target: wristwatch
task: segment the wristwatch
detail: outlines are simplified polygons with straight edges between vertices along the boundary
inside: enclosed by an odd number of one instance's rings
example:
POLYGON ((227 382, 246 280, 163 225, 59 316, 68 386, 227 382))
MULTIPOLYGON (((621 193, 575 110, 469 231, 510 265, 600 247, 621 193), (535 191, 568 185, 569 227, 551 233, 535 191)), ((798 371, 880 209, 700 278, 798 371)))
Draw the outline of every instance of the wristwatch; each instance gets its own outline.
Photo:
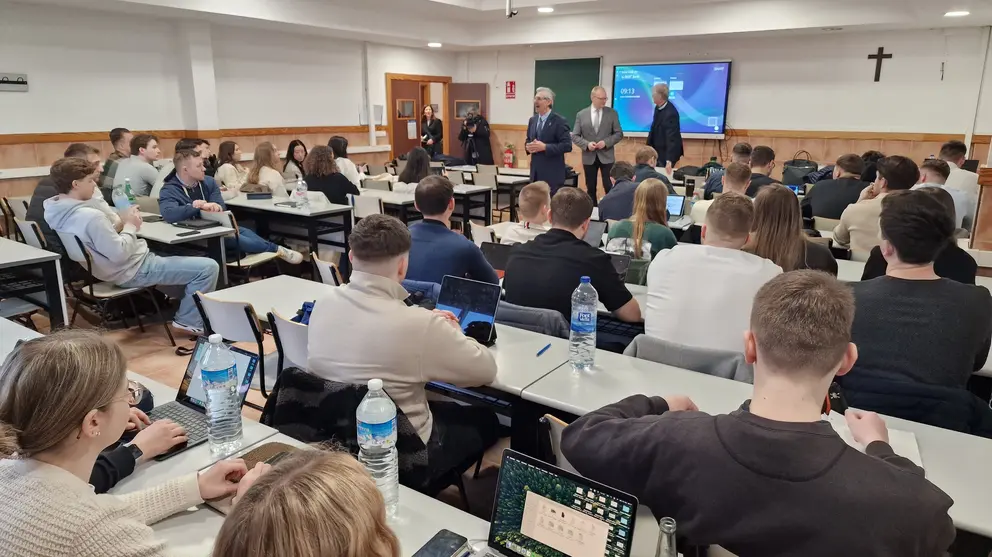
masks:
POLYGON ((143 451, 135 444, 132 442, 124 445, 124 447, 128 449, 135 460, 136 464, 143 455, 143 451))

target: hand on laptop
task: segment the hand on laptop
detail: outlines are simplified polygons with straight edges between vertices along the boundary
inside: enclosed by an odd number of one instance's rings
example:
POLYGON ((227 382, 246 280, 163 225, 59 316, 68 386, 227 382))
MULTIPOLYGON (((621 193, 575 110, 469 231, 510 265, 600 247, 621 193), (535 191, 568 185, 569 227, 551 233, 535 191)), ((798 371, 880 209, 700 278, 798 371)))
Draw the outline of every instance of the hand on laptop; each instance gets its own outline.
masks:
POLYGON ((205 501, 220 499, 237 493, 239 482, 248 472, 245 462, 241 459, 233 459, 219 461, 207 470, 200 474, 198 478, 200 497, 205 501))
POLYGON ((459 322, 457 317, 451 312, 446 310, 438 310, 436 309, 432 312, 443 317, 453 326, 457 329, 461 331, 461 326, 459 322))
POLYGON ((129 420, 126 429, 129 432, 137 429, 139 431, 146 426, 151 425, 151 421, 143 411, 135 407, 131 407, 130 410, 129 420))
POLYGON ((240 481, 237 488, 237 493, 232 501, 232 505, 236 505, 238 501, 242 498, 249 488, 263 475, 272 469, 272 465, 262 462, 258 462, 240 481))
POLYGON ((170 420, 164 419, 155 422, 139 432, 131 442, 143 452, 139 464, 165 453, 173 447, 187 441, 186 433, 182 426, 170 420))
POLYGON ((669 411, 697 411, 699 410, 695 403, 688 397, 683 395, 670 395, 663 398, 668 403, 669 411))
POLYGON ((848 409, 844 415, 849 428, 855 440, 860 444, 866 447, 874 441, 881 441, 889 444, 887 428, 885 423, 881 417, 876 413, 852 409, 848 409))

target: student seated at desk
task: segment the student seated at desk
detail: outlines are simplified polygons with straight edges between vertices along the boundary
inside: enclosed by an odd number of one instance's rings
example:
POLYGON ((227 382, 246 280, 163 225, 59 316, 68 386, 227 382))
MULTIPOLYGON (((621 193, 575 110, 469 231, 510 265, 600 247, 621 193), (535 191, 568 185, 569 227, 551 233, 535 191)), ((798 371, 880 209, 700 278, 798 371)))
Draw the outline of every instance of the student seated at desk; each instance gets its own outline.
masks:
POLYGON ((503 283, 508 303, 530 307, 557 310, 567 321, 571 321, 571 296, 583 276, 588 276, 598 293, 600 302, 618 319, 628 322, 641 322, 641 309, 620 277, 607 253, 590 245, 583 240, 588 229, 593 207, 591 198, 585 191, 570 187, 563 187, 552 197, 550 220, 552 229, 528 242, 514 246, 510 253, 503 283))
POLYGON ((45 219, 55 231, 74 234, 81 240, 92 259, 92 271, 95 278, 124 287, 185 286, 185 294, 174 317, 173 327, 196 334, 202 334, 203 328, 201 317, 191 297, 194 292, 212 292, 220 270, 216 261, 203 257, 162 257, 150 252, 146 242, 136 236, 142 222, 137 206, 132 207, 122 213, 123 229, 118 233, 103 212, 88 203, 92 197, 99 171, 98 165, 78 158, 62 158, 52 166, 51 176, 60 195, 45 201, 45 219))
MULTIPOLYGON (((213 178, 205 175, 203 160, 195 151, 184 150, 177 152, 173 159, 175 171, 161 192, 159 207, 162 217, 170 223, 199 218, 202 210, 209 213, 223 212, 227 210, 222 196, 213 178)), ((286 262, 299 265, 303 259, 302 254, 276 244, 262 238, 251 229, 239 226, 237 240, 233 236, 224 238, 226 250, 234 257, 241 258, 240 254, 275 253, 286 262)))
POLYGON ((629 163, 624 161, 617 161, 611 169, 610 176, 612 187, 599 202, 599 220, 605 221, 610 220, 623 220, 629 218, 633 214, 634 194, 638 184, 634 182, 635 171, 633 166, 629 163))
MULTIPOLYGON (((206 177, 207 176, 213 177, 216 172, 216 157, 212 156, 208 141, 200 138, 183 138, 176 142, 174 153, 186 150, 195 151, 202 159, 204 163, 206 177)), ((159 199, 166 182, 172 180, 175 174, 175 165, 171 159, 165 161, 160 165, 156 182, 151 192, 150 196, 155 199, 159 199)))
POLYGON ((200 475, 194 470, 161 485, 119 497, 95 494, 88 481, 98 455, 121 436, 128 422, 130 394, 127 379, 127 361, 120 347, 97 332, 65 329, 29 341, 15 348, 0 370, 0 498, 5 502, 0 512, 0 543, 6 556, 35 557, 98 555, 108 557, 165 557, 167 549, 148 525, 206 501, 236 494, 239 479, 247 472, 243 460, 222 461, 200 475))
POLYGON ((129 181, 133 195, 138 196, 149 196, 158 178, 158 171, 153 165, 161 156, 161 150, 156 136, 149 134, 140 134, 133 137, 130 144, 131 154, 128 158, 119 160, 113 183, 114 187, 129 181))
POLYGON ((756 197, 761 188, 774 183, 780 183, 769 176, 775 167, 775 159, 776 155, 773 149, 767 146, 760 145, 753 148, 750 160, 750 165, 752 172, 750 184, 745 194, 752 199, 756 197))
MULTIPOLYGON (((887 263, 885 276, 852 284, 857 308, 852 333, 861 353, 852 375, 866 373, 877 377, 949 387, 965 387, 973 372, 982 368, 988 356, 992 337, 992 297, 987 289, 941 278, 934 272, 934 261, 947 244, 953 229, 953 221, 944 205, 924 190, 890 193, 880 203, 881 252, 887 263)), ((884 176, 889 157, 879 165, 879 172, 884 176)))
POLYGON ((214 179, 220 187, 221 193, 224 200, 229 200, 239 196, 241 188, 247 180, 248 172, 241 164, 242 152, 240 147, 235 141, 226 141, 219 144, 219 166, 214 179))
POLYGON ((522 219, 521 222, 512 224, 503 234, 500 240, 501 244, 514 244, 526 242, 533 239, 549 230, 548 224, 550 209, 550 186, 545 182, 539 181, 528 185, 521 189, 518 199, 518 213, 522 219))
POLYGON ((227 517, 216 539, 212 557, 268 557, 277 556, 310 557, 346 556, 377 557, 400 557, 400 544, 387 522, 385 506, 382 496, 363 466, 347 452, 315 450, 299 450, 273 466, 260 462, 240 483, 233 510, 227 517), (245 488, 246 480, 257 477, 253 483, 245 488))
POLYGON ((287 149, 286 157, 282 174, 284 181, 296 181, 304 176, 303 166, 304 162, 308 154, 305 144, 300 139, 293 139, 290 143, 287 149))
POLYGON ((973 226, 974 215, 977 209, 977 198, 968 193, 953 188, 947 187, 946 182, 950 175, 951 169, 947 162, 937 159, 927 159, 920 166, 920 177, 917 184, 910 189, 914 190, 927 188, 942 189, 951 197, 955 213, 954 222, 958 232, 962 233, 962 237, 967 237, 967 231, 962 229, 970 230, 973 226))
MULTIPOLYGON (((974 258, 966 251, 958 246, 953 236, 948 241, 947 245, 940 251, 934 262, 934 271, 938 276, 956 281, 965 284, 975 285, 978 266, 974 258)), ((880 247, 876 246, 872 251, 865 265, 861 280, 863 281, 885 276, 888 264, 883 255, 880 247)), ((949 215, 955 215, 955 204, 950 191, 935 187, 925 187, 920 190, 930 195, 943 205, 949 215)))
POLYGON ((919 177, 919 168, 912 160, 902 156, 891 156, 877 161, 877 178, 873 183, 863 190, 857 203, 849 206, 844 210, 839 223, 833 231, 833 240, 836 245, 843 248, 849 248, 863 260, 867 257, 872 249, 880 244, 879 233, 879 216, 882 210, 882 200, 891 192, 911 189, 917 182, 919 177))
POLYGON ((637 152, 635 156, 635 161, 636 165, 634 168, 635 173, 633 181, 638 184, 646 179, 653 178, 662 181, 668 189, 668 193, 673 195, 676 193, 667 176, 655 170, 658 163, 658 153, 653 147, 647 146, 643 146, 637 152))
MULTIPOLYGON (((751 174, 751 168, 745 163, 733 162, 726 167, 721 173, 719 190, 713 193, 736 193, 745 196, 750 184, 751 174)), ((711 198, 706 200, 700 200, 693 203, 690 213, 691 220, 695 223, 700 225, 705 222, 707 210, 713 202, 711 198)))
POLYGON ((124 433, 138 431, 129 442, 123 442, 113 449, 106 449, 99 454, 90 476, 89 481, 97 494, 106 493, 118 483, 132 474, 138 465, 143 464, 168 451, 173 447, 187 441, 186 433, 183 427, 168 419, 161 419, 152 423, 146 414, 136 407, 131 407, 128 423, 124 433), (139 458, 135 448, 142 454, 139 458))
POLYGON ((371 378, 381 379, 388 394, 409 419, 427 446, 430 470, 442 473, 457 467, 459 463, 493 445, 498 437, 498 420, 490 409, 447 402, 428 402, 424 384, 433 381, 447 382, 463 388, 490 384, 496 378, 497 368, 493 353, 463 333, 457 320, 451 314, 405 305, 408 294, 400 284, 406 276, 411 250, 411 231, 395 217, 373 214, 358 222, 349 239, 354 270, 349 284, 329 290, 327 295, 317 300, 309 321, 309 352, 307 371, 324 379, 351 384, 364 384, 371 378))
POLYGON ((754 295, 766 282, 782 272, 781 268, 764 258, 742 251, 748 240, 754 217, 754 203, 742 195, 727 192, 712 202, 701 230, 702 245, 681 244, 660 253, 651 263, 647 277, 647 307, 645 313, 645 334, 668 341, 695 347, 740 352, 743 348, 742 336, 747 327, 754 295))
POLYGON ((116 161, 128 158, 131 154, 130 143, 133 138, 132 132, 126 128, 113 128, 109 133, 109 139, 114 151, 108 157, 108 161, 116 161))
POLYGON ((830 219, 840 219, 845 209, 859 200, 861 193, 869 184, 860 180, 861 176, 865 169, 865 161, 859 156, 855 154, 847 154, 838 158, 834 167, 832 179, 816 182, 814 187, 807 186, 807 191, 801 203, 803 217, 807 218, 820 217, 830 219))
POLYGON ((348 194, 361 195, 360 189, 352 183, 340 171, 336 163, 333 152, 328 146, 316 146, 307 156, 303 164, 303 168, 305 175, 304 180, 307 184, 308 191, 322 192, 331 204, 349 205, 348 194))
POLYGON ((272 193, 274 198, 288 198, 289 194, 280 169, 280 160, 275 146, 270 142, 263 142, 256 146, 253 157, 253 162, 245 183, 242 187, 242 192, 263 192, 272 193))
POLYGON ((633 494, 657 516, 675 518, 680 536, 695 545, 718 545, 737 555, 826 557, 847 556, 871 557, 944 555, 956 534, 948 512, 953 500, 925 479, 923 470, 892 451, 885 422, 877 414, 851 409, 844 415, 855 440, 866 447, 866 455, 848 445, 820 415, 833 377, 847 373, 858 357, 858 349, 851 341, 851 325, 855 311, 850 290, 829 275, 812 271, 798 271, 777 276, 761 288, 755 298, 748 331, 742 335, 745 357, 754 367, 754 393, 737 411, 714 416, 700 411, 687 396, 649 397, 637 394, 581 417, 563 431, 561 452, 580 474, 633 494))
POLYGON ((673 248, 677 243, 674 234, 667 225, 666 209, 667 205, 667 187, 659 180, 649 178, 639 183, 635 192, 633 213, 631 217, 615 224, 609 228, 606 250, 611 253, 620 253, 628 255, 635 259, 652 260, 661 250, 673 248))
POLYGON ((428 176, 418 184, 415 194, 415 208, 423 214, 424 219, 409 226, 413 242, 409 258, 409 266, 406 279, 440 284, 446 274, 495 284, 499 283, 499 278, 477 245, 463 235, 449 229, 450 218, 455 208, 454 187, 447 177, 440 176, 428 176))
POLYGON ((777 184, 765 186, 754 200, 755 217, 750 237, 743 250, 767 259, 780 267, 785 272, 801 269, 821 270, 837 277, 838 265, 828 246, 814 241, 804 232, 799 202, 796 195, 787 187, 777 184))
POLYGON ((431 160, 427 151, 421 147, 415 147, 408 153, 405 166, 392 187, 392 191, 404 193, 414 193, 419 183, 425 178, 431 174, 430 164, 431 160))
MULTIPOLYGON (((702 196, 697 196, 704 200, 713 200, 713 193, 722 193, 725 191, 722 179, 726 169, 714 169, 710 173, 705 183, 702 196)), ((731 156, 731 164, 740 164, 749 167, 751 154, 753 149, 749 143, 743 142, 734 145, 731 156)), ((703 222, 701 219, 695 222, 703 222)), ((748 174, 750 177, 750 170, 748 174)))
POLYGON ((346 176, 356 187, 361 187, 361 181, 360 174, 355 164, 348 157, 347 149, 348 147, 348 140, 340 136, 333 136, 328 140, 328 145, 334 153, 335 160, 340 172, 346 176))

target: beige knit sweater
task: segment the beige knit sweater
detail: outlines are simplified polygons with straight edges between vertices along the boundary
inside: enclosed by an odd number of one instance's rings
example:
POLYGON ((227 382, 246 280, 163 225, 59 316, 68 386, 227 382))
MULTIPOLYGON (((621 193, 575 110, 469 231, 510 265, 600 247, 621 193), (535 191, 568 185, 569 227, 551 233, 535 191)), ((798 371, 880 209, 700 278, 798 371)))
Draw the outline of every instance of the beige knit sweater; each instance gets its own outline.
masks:
POLYGON ((7 459, 0 462, 0 557, 60 557, 64 556, 93 557, 153 557, 167 555, 164 544, 155 540, 148 525, 188 508, 201 503, 196 474, 174 480, 158 487, 122 496, 96 495, 91 486, 65 470, 32 459, 18 460, 7 459))

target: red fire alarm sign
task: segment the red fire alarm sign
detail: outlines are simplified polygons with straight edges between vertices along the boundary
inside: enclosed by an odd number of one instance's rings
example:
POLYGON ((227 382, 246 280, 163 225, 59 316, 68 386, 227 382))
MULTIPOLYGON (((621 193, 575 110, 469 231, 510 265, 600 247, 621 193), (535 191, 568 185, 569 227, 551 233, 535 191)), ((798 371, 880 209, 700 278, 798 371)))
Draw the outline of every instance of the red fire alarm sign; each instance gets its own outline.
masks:
POLYGON ((505 89, 506 99, 516 99, 516 81, 505 81, 505 89))

